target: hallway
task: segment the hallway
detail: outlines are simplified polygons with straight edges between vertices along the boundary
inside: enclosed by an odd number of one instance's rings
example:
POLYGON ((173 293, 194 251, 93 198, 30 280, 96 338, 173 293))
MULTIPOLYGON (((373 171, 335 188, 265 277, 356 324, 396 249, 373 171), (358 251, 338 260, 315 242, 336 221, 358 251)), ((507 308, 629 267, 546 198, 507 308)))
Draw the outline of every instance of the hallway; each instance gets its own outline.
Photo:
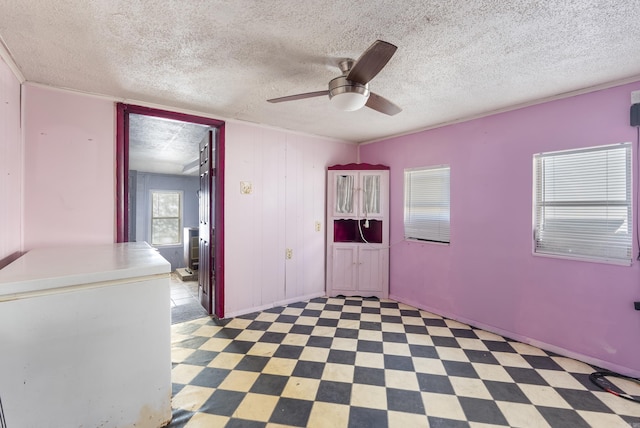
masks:
POLYGON ((198 281, 182 281, 175 272, 172 272, 170 289, 171 297, 171 323, 176 324, 197 319, 208 315, 199 302, 198 297, 198 281))

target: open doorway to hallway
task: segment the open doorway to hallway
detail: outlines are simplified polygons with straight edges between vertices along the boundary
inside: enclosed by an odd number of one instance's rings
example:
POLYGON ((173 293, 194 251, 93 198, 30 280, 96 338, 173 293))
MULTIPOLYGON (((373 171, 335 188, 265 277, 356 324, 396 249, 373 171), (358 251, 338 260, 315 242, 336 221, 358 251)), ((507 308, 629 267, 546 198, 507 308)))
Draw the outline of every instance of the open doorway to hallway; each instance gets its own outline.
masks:
MULTIPOLYGON (((224 317, 224 256, 223 211, 222 207, 224 174, 224 122, 212 119, 138 106, 118 104, 117 159, 117 242, 146 241, 155 248, 172 264, 172 291, 179 291, 172 300, 182 303, 199 302, 206 313, 224 317), (187 287, 174 287, 182 279, 187 287), (186 283, 194 280, 197 287, 186 283)), ((198 309, 191 306, 186 312, 196 314, 198 309)))

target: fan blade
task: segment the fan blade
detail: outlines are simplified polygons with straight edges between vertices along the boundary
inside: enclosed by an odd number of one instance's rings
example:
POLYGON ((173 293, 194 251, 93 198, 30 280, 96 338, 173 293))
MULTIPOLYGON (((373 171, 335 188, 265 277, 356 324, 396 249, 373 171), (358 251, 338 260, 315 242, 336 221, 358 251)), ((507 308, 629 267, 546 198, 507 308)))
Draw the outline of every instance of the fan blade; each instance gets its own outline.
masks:
POLYGON ((266 100, 271 103, 276 103, 303 99, 322 96, 329 96, 329 90, 325 90, 323 91, 319 91, 299 94, 266 100))
POLYGON ((366 84, 376 76, 388 62, 397 50, 396 46, 385 41, 377 40, 362 54, 352 67, 347 77, 348 80, 364 84, 366 84))
POLYGON ((372 109, 385 114, 392 116, 401 112, 402 110, 401 108, 392 102, 381 96, 372 92, 371 92, 366 104, 366 106, 372 109))

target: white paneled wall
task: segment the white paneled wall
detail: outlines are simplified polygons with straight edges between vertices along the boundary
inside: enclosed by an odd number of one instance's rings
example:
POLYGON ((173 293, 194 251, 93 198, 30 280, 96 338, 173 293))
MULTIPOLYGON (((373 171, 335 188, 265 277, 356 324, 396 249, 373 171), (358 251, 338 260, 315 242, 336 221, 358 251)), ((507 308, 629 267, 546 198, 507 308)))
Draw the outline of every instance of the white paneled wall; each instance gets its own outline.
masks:
POLYGON ((28 84, 24 86, 24 220, 24 250, 54 246, 82 244, 106 244, 114 242, 115 232, 114 216, 116 203, 115 190, 115 110, 113 101, 102 98, 80 95, 76 93, 28 84))
POLYGON ((333 164, 355 162, 357 149, 355 145, 318 137, 305 136, 255 125, 228 123, 226 127, 225 192, 225 313, 227 317, 310 298, 324 294, 325 256, 325 227, 326 167, 333 164), (242 181, 251 183, 251 194, 241 194, 240 187, 242 181), (286 258, 287 249, 291 250, 291 259, 286 258), (316 231, 316 222, 320 222, 320 231, 316 231))
POLYGON ((0 57, 0 268, 9 263, 19 255, 22 249, 22 177, 23 173, 22 150, 22 141, 20 123, 20 83, 6 63, 0 57))

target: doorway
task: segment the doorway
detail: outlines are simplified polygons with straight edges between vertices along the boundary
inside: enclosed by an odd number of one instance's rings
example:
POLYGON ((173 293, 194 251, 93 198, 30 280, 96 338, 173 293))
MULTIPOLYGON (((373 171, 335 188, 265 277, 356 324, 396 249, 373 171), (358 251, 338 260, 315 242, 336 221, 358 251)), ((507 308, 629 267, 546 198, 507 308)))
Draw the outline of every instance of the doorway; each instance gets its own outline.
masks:
MULTIPOLYGON (((164 127, 176 126, 176 122, 182 123, 182 128, 205 129, 207 134, 195 141, 196 151, 192 162, 183 162, 183 172, 189 169, 199 176, 200 185, 205 181, 209 186, 198 190, 198 203, 199 223, 197 227, 202 231, 203 213, 208 216, 204 221, 209 233, 200 233, 206 238, 211 237, 211 243, 207 241, 204 249, 210 249, 203 253, 203 244, 199 244, 199 292, 201 304, 209 314, 220 318, 224 318, 224 212, 223 208, 224 194, 224 122, 214 119, 139 106, 117 103, 117 120, 116 177, 117 181, 116 222, 116 242, 130 242, 144 234, 135 228, 141 221, 131 222, 136 193, 131 191, 129 168, 133 150, 149 150, 145 163, 149 169, 152 164, 158 164, 157 168, 162 169, 162 159, 157 161, 153 159, 153 155, 160 151, 158 145, 168 149, 173 144, 181 144, 159 133, 147 136, 150 143, 147 148, 138 144, 139 135, 131 136, 132 120, 137 132, 145 132, 144 127, 145 119, 163 120, 169 124, 164 127), (209 144, 206 159, 203 159, 201 147, 205 139, 209 144)), ((149 229, 145 224, 144 229, 145 234, 149 229)), ((166 220, 164 224, 169 224, 171 220, 166 220)), ((135 152, 136 160, 139 154, 135 152)))

